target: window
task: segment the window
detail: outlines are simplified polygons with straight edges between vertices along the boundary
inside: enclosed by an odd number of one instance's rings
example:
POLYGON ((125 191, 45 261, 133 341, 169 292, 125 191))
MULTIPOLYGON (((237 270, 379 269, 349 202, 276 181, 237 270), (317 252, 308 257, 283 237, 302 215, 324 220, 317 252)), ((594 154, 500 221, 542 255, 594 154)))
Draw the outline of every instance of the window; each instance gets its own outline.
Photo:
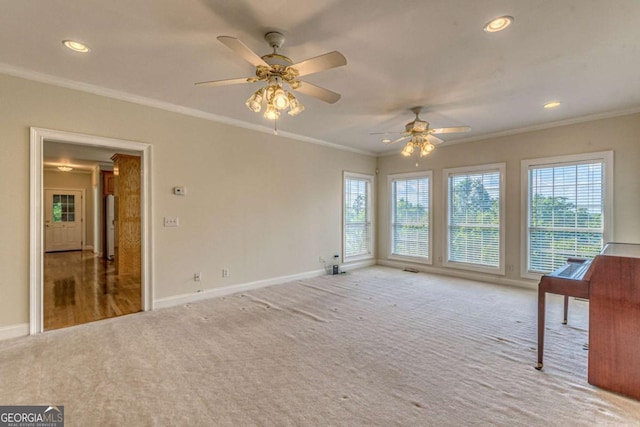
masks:
POLYGON ((391 206, 391 249, 390 258, 403 259, 416 262, 431 263, 431 192, 432 172, 421 172, 421 173, 389 175, 391 206))
POLYGON ((526 194, 526 245, 526 264, 523 270, 530 277, 537 277, 541 273, 549 273, 566 263, 569 257, 591 258, 599 253, 609 233, 608 221, 612 217, 607 207, 613 204, 605 202, 611 197, 613 152, 603 152, 574 156, 566 156, 549 159, 526 160, 522 162, 523 180, 523 195, 526 194))
POLYGON ((504 218, 503 187, 505 164, 493 164, 473 167, 450 169, 444 171, 447 188, 447 213, 446 266, 495 273, 504 274, 504 218))
POLYGON ((343 260, 346 261, 369 258, 373 257, 372 210, 372 192, 373 176, 344 172, 344 204, 343 209, 344 213, 343 222, 344 253, 343 260))
POLYGON ((53 210, 52 208, 53 219, 52 217, 53 222, 75 222, 75 195, 59 194, 53 194, 53 210))

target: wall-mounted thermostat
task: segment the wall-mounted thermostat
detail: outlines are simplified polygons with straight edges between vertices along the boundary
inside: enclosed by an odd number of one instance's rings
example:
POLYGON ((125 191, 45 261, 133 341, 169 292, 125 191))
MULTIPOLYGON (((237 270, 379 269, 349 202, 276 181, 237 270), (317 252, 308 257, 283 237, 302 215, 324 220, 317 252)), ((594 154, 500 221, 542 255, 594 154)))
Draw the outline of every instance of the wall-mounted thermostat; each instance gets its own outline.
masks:
POLYGON ((173 188, 173 194, 176 195, 181 195, 181 196, 186 194, 186 188, 184 187, 178 186, 173 188))

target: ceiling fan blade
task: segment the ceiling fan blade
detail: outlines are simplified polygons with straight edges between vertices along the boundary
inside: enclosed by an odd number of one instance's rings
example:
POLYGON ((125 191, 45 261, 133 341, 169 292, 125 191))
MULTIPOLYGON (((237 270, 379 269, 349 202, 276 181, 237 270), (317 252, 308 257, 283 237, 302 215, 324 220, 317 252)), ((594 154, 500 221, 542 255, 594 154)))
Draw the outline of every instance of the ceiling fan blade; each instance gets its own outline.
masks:
POLYGON ((210 81, 201 82, 195 83, 195 85, 211 87, 229 85, 239 84, 244 83, 248 83, 250 78, 238 78, 234 79, 230 79, 210 81))
POLYGON ((346 65, 347 62, 345 57, 340 52, 335 51, 328 53, 312 58, 299 62, 290 66, 290 68, 294 68, 299 72, 298 76, 303 76, 315 73, 337 67, 346 65))
POLYGON ((330 104, 336 103, 341 97, 341 95, 324 88, 305 82, 299 82, 302 84, 295 90, 301 93, 312 96, 330 104))
POLYGON ((377 132, 375 133, 371 133, 368 135, 383 135, 398 134, 405 133, 403 132, 377 132))
POLYGON ((432 135, 427 135, 426 137, 429 142, 434 145, 437 145, 443 143, 444 141, 432 135))
POLYGON ((437 134, 449 133, 464 132, 470 131, 472 129, 468 126, 459 126, 461 127, 456 127, 440 128, 432 129, 431 128, 430 133, 437 134))
POLYGON ((238 39, 234 37, 226 36, 218 36, 217 39, 226 46, 244 59, 255 67, 260 65, 268 67, 270 66, 259 56, 246 46, 243 42, 238 39))
POLYGON ((405 135, 394 140, 389 142, 384 143, 388 145, 394 144, 398 142, 400 142, 407 138, 411 137, 410 133, 409 135, 405 135))

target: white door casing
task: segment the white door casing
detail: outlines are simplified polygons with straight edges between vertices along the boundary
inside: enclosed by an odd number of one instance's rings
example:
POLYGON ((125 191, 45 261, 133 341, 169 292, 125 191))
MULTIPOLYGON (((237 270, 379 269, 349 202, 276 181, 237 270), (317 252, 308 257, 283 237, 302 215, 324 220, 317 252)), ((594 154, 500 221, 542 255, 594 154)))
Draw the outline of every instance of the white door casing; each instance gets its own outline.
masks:
POLYGON ((83 190, 44 189, 44 240, 45 252, 79 250, 83 250, 84 204, 84 199, 83 190))
POLYGON ((29 281, 30 287, 29 330, 30 334, 37 334, 43 332, 43 265, 44 243, 44 200, 43 177, 43 152, 45 141, 51 141, 91 147, 112 148, 116 150, 137 151, 141 156, 142 176, 141 197, 142 267, 141 285, 142 309, 146 311, 153 309, 153 288, 152 241, 151 204, 152 148, 151 144, 41 128, 31 127, 30 132, 30 276, 29 281))

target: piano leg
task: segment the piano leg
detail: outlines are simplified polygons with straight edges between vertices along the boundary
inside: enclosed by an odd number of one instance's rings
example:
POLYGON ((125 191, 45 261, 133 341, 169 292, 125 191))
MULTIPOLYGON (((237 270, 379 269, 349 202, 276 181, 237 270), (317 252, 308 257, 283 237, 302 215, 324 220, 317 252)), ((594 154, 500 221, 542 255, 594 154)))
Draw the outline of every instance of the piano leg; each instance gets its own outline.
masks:
POLYGON ((544 340, 545 318, 545 300, 546 294, 545 289, 541 286, 539 286, 538 299, 538 362, 535 368, 540 371, 543 367, 543 352, 544 340))
POLYGON ((568 323, 568 308, 569 298, 566 294, 564 297, 564 315, 562 324, 565 325, 568 323))

